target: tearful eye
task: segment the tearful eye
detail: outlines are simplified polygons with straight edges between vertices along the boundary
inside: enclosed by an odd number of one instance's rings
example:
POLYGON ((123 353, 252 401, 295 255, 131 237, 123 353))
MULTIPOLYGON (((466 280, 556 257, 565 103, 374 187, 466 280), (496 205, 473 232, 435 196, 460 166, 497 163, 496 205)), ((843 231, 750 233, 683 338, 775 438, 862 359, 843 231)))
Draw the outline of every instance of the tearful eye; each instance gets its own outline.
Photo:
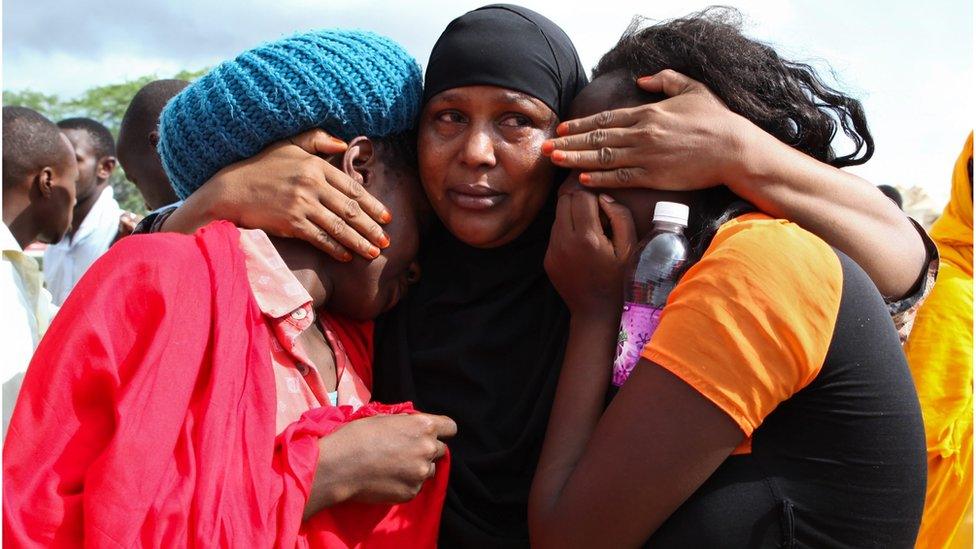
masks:
POLYGON ((437 114, 436 118, 439 122, 452 123, 464 123, 465 119, 463 115, 456 111, 444 111, 437 114))
POLYGON ((526 116, 518 114, 512 114, 507 116, 500 121, 500 125, 505 127, 516 128, 526 127, 532 125, 532 120, 526 116))

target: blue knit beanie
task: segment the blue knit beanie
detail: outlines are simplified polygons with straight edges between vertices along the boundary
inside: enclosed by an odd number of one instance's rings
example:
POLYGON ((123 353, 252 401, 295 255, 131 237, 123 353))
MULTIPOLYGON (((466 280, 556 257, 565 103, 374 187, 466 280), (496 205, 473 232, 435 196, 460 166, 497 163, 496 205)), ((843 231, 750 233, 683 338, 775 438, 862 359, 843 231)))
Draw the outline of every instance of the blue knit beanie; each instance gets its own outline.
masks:
POLYGON ((216 67, 171 99, 160 115, 158 152, 173 189, 183 200, 225 166, 254 155, 273 142, 316 127, 345 140, 361 135, 380 138, 410 130, 415 126, 422 94, 422 77, 418 64, 403 48, 391 40, 370 32, 328 30, 303 33, 262 45, 216 67))

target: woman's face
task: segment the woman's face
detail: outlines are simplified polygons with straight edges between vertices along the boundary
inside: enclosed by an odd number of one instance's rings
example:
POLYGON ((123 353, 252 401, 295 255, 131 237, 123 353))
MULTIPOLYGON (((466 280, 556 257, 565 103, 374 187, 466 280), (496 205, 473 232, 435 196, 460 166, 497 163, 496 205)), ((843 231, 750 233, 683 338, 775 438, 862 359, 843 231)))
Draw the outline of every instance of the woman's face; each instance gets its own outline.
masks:
POLYGON ((535 218, 546 201, 551 189, 555 169, 540 151, 542 142, 552 136, 558 121, 556 114, 542 102, 526 94, 494 86, 469 86, 446 90, 431 98, 422 112, 418 139, 420 176, 425 191, 435 212, 451 233, 466 244, 480 248, 498 247, 511 241, 521 234, 535 218))

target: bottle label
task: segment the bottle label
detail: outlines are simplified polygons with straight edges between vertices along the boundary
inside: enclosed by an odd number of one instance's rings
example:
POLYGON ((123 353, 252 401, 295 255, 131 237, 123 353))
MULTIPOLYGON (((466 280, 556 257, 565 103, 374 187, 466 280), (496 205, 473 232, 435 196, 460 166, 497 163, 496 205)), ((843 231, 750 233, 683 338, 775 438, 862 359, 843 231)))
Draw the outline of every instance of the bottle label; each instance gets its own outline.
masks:
POLYGON ((618 337, 612 376, 612 383, 618 387, 622 386, 630 375, 639 360, 644 346, 648 343, 660 320, 662 309, 648 305, 628 302, 624 305, 618 337))

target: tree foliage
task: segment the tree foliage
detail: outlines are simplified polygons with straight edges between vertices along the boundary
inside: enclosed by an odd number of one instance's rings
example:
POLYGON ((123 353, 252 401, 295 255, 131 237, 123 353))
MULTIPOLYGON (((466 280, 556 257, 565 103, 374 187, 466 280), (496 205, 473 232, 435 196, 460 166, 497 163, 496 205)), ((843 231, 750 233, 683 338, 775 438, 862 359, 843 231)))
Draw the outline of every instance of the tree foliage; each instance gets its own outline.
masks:
MULTIPOLYGON (((36 110, 55 122, 70 117, 87 117, 98 121, 106 126, 116 138, 125 111, 134 95, 145 85, 159 77, 155 75, 148 75, 130 81, 94 87, 73 98, 63 98, 57 95, 51 95, 29 89, 14 91, 3 90, 2 95, 3 104, 7 106, 23 106, 36 110)), ((123 209, 142 214, 146 213, 144 202, 139 192, 133 184, 126 179, 122 170, 118 169, 113 174, 111 180, 117 200, 123 209)), ((182 71, 171 77, 192 81, 205 73, 207 68, 196 71, 182 71)))

